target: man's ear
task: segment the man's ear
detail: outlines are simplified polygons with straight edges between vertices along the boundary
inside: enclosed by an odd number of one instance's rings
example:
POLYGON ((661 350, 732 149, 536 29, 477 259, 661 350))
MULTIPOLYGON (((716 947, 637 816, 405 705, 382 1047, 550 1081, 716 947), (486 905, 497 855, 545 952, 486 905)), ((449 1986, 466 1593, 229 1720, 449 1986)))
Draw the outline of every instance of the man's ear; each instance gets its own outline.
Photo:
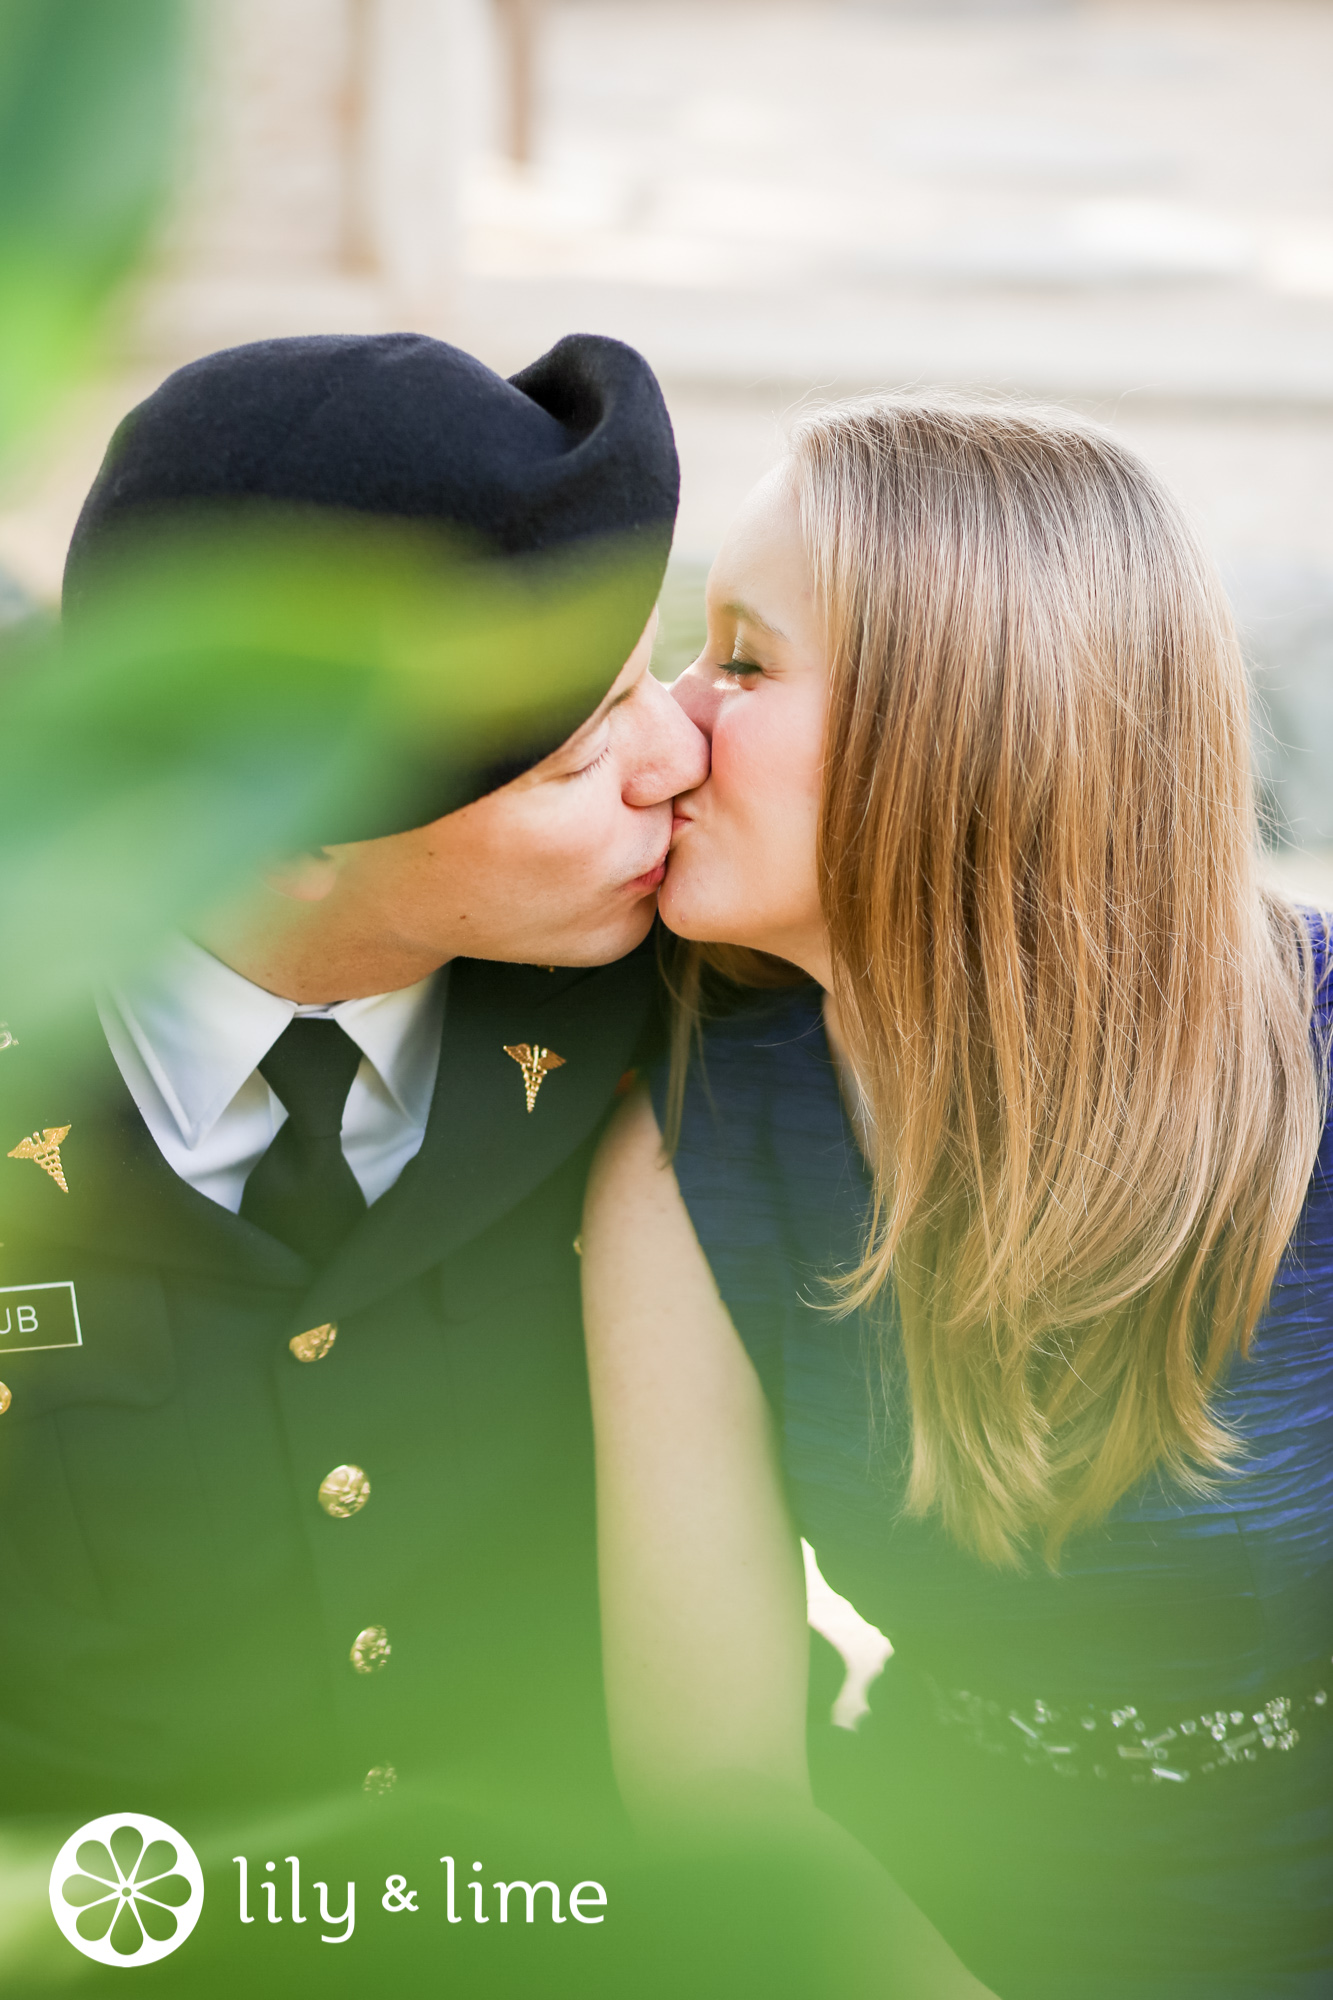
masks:
POLYGON ((283 860, 264 870, 262 878, 266 886, 280 896, 298 902, 316 903, 325 899, 334 887, 338 873, 337 861, 325 850, 310 850, 283 860))

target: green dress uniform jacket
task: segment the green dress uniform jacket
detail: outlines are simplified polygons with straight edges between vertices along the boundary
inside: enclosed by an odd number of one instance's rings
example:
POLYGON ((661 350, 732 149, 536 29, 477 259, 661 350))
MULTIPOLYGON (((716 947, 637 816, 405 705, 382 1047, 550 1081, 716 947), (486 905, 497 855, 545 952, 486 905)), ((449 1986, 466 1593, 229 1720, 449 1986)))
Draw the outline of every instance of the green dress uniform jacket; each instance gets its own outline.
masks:
POLYGON ((251 1807, 350 1784, 387 1790, 398 1774, 509 1788, 610 1790, 599 1672, 591 1447, 575 1249, 584 1181, 599 1130, 657 1015, 652 941, 619 963, 585 972, 456 960, 449 971, 439 1075, 422 1150, 322 1269, 181 1182, 159 1155, 98 1033, 99 1056, 78 1068, 22 1022, 0 1054, 0 1377, 9 1395, 0 1423, 0 1801, 5 1814, 251 1807), (559 1056, 528 1108, 524 1074, 509 1050, 527 1042, 559 1056))

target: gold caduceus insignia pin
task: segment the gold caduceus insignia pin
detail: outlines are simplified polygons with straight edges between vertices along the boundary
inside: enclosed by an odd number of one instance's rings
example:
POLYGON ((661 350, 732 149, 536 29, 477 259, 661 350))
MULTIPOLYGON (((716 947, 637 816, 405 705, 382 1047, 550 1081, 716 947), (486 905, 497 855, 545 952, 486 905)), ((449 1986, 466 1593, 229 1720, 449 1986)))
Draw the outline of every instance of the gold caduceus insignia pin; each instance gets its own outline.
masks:
POLYGON ((7 1156, 13 1159, 31 1160, 50 1176, 61 1190, 67 1193, 68 1188, 61 1160, 60 1147, 72 1127, 67 1125, 63 1127, 48 1128, 23 1139, 7 1156))
POLYGON ((550 1072, 564 1065, 566 1059, 541 1045, 523 1043, 515 1045, 504 1045, 504 1052, 520 1066, 523 1074, 527 1111, 532 1113, 542 1082, 550 1072))

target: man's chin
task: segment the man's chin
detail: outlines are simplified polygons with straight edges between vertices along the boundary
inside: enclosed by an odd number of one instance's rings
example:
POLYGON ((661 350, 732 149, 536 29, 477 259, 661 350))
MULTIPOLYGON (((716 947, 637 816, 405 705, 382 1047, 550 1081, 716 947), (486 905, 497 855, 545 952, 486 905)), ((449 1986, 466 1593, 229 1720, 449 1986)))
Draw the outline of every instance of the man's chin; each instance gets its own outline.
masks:
POLYGON ((630 901, 622 899, 614 910, 581 923, 573 922, 546 938, 535 941, 530 933, 507 950, 502 947, 477 952, 477 956, 501 962, 556 968, 592 967, 612 963, 632 952, 650 934, 656 912, 656 894, 650 893, 630 901))
POLYGON ((649 935, 656 913, 657 895, 649 893, 616 911, 613 919, 595 930, 590 926, 586 937, 565 941, 558 962, 570 966, 595 966, 615 962, 635 949, 649 935))

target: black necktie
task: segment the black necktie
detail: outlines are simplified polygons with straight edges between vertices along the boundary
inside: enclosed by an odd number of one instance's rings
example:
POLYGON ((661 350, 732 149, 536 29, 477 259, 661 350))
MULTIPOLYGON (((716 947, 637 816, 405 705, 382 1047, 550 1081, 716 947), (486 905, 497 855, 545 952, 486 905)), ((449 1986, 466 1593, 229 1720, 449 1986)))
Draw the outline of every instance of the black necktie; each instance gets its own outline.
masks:
POLYGON ((368 1205, 340 1147, 344 1107, 361 1059, 361 1052, 335 1020, 294 1018, 258 1066, 287 1111, 288 1118, 247 1179, 239 1213, 318 1264, 329 1257, 368 1205))

